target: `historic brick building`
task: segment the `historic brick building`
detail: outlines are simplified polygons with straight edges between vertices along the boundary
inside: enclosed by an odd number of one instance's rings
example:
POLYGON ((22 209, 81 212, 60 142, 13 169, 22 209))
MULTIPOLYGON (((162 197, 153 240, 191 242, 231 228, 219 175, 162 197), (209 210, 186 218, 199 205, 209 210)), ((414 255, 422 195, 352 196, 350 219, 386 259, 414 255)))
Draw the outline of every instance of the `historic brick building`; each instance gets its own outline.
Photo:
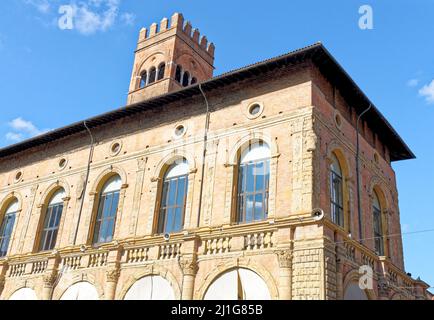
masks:
POLYGON ((358 205, 356 162, 356 121, 371 102, 320 43, 213 78, 214 46, 183 20, 182 15, 176 14, 170 19, 141 30, 133 68, 127 105, 117 110, 85 120, 0 150, 0 295, 2 299, 348 299, 429 299, 428 284, 406 275, 404 267, 397 188, 391 162, 414 158, 413 154, 386 120, 374 106, 364 114, 360 123, 360 211, 358 205), (359 286, 359 268, 362 264, 373 268, 373 286, 362 291, 359 286))

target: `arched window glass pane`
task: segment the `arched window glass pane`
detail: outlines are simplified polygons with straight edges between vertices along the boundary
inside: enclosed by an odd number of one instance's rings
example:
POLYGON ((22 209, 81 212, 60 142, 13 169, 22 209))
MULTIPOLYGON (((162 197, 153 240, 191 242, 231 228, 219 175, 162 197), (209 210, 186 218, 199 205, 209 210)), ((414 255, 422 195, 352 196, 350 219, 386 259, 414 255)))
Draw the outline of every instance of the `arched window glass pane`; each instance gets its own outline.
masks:
POLYGON ((194 76, 191 81, 192 86, 193 84, 197 83, 197 80, 194 76))
POLYGON ((158 233, 170 233, 182 230, 184 219, 185 208, 188 185, 188 175, 189 169, 187 161, 184 159, 181 161, 177 161, 168 168, 163 180, 161 200, 160 211, 158 225, 158 233))
POLYGON ((181 83, 181 78, 182 68, 181 66, 177 66, 176 68, 175 79, 177 82, 181 83))
POLYGON ((147 76, 147 72, 145 71, 141 73, 140 80, 140 88, 144 88, 146 86, 147 76))
POLYGON ((158 68, 158 75, 157 80, 160 80, 164 78, 165 70, 165 63, 161 63, 158 68))
POLYGON ((149 72, 149 77, 148 84, 150 84, 154 82, 155 82, 156 78, 156 68, 154 67, 152 67, 149 72))
POLYGON ((64 189, 60 189, 53 195, 47 207, 41 232, 40 236, 39 251, 45 251, 52 250, 55 246, 57 238, 59 226, 63 210, 63 198, 65 198, 65 194, 64 189))
POLYGON ((97 215, 95 223, 93 238, 93 243, 96 244, 108 242, 112 241, 113 237, 118 207, 120 190, 122 182, 120 177, 116 175, 107 181, 101 191, 97 215))
POLYGON ((375 250, 378 255, 383 256, 384 254, 384 243, 382 226, 381 213, 382 211, 378 195, 374 190, 373 207, 373 220, 374 234, 374 238, 375 250))
POLYGON ((186 71, 183 76, 182 85, 185 87, 189 85, 189 81, 190 75, 188 71, 186 71))
POLYGON ((182 67, 178 65, 176 68, 175 79, 179 84, 181 81, 181 79, 182 67))
POLYGON ((10 240, 13 229, 16 216, 16 212, 18 211, 18 201, 16 200, 9 205, 4 214, 0 228, 0 257, 4 257, 7 253, 10 240))
POLYGON ((262 220, 267 218, 268 214, 269 183, 270 161, 270 150, 268 145, 260 140, 256 142, 251 142, 242 152, 240 158, 238 170, 237 218, 237 222, 242 223, 262 220))
POLYGON ((330 177, 331 195, 330 193, 331 199, 331 211, 332 221, 342 227, 344 226, 343 207, 343 191, 342 172, 340 164, 336 156, 333 153, 332 158, 332 163, 330 167, 330 177))

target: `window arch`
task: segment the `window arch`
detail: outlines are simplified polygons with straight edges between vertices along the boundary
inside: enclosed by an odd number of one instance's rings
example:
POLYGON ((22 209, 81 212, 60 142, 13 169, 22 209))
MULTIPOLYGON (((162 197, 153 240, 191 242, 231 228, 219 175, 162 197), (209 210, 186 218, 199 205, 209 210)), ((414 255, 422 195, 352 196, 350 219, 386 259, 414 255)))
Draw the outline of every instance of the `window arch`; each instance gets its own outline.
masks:
POLYGON ((181 83, 181 78, 182 68, 179 64, 176 68, 175 79, 178 83, 181 83))
POLYGON ((160 80, 164 78, 165 70, 165 64, 164 62, 162 63, 158 66, 158 73, 157 80, 160 80))
POLYGON ((154 83, 156 79, 156 69, 157 68, 153 67, 149 70, 149 74, 148 85, 154 83))
POLYGON ((343 179, 342 168, 338 159, 333 152, 331 158, 332 161, 330 167, 330 187, 331 215, 332 221, 338 225, 344 228, 344 211, 343 207, 344 203, 343 198, 343 179))
POLYGON ((18 205, 18 201, 15 197, 9 204, 4 212, 2 221, 0 227, 0 257, 3 257, 7 255, 10 240, 14 226, 15 221, 19 206, 18 205))
POLYGON ((144 88, 146 86, 147 82, 147 72, 145 71, 143 71, 140 76, 140 88, 144 88))
POLYGON ((191 85, 195 84, 196 82, 197 84, 197 78, 195 77, 194 76, 191 80, 191 85))
POLYGON ((238 165, 237 190, 237 203, 236 222, 242 223, 262 220, 268 218, 268 209, 270 170, 270 162, 271 154, 269 146, 261 140, 256 141, 250 141, 245 147, 240 150, 238 165))
POLYGON ((62 188, 60 188, 52 195, 45 211, 44 219, 43 223, 41 227, 38 250, 41 251, 46 251, 51 250, 55 247, 58 233, 59 226, 63 211, 63 200, 65 197, 65 190, 62 188))
POLYGON ((382 208, 378 194, 374 189, 373 196, 373 205, 372 209, 373 215, 373 221, 374 241, 374 245, 375 251, 378 255, 383 256, 385 253, 384 247, 384 243, 382 221, 382 208))
POLYGON ((119 198, 122 181, 119 175, 114 175, 106 182, 100 191, 98 209, 94 225, 93 237, 92 242, 94 244, 106 243, 112 241, 114 233, 116 219, 118 210, 119 198))
POLYGON ((159 212, 157 231, 159 233, 165 233, 178 232, 183 228, 187 193, 188 189, 188 180, 189 166, 187 160, 185 158, 176 161, 171 165, 169 166, 164 176, 162 184, 162 189, 159 212))
POLYGON ((182 83, 183 86, 186 87, 189 85, 190 77, 190 75, 188 71, 185 71, 183 76, 182 83))

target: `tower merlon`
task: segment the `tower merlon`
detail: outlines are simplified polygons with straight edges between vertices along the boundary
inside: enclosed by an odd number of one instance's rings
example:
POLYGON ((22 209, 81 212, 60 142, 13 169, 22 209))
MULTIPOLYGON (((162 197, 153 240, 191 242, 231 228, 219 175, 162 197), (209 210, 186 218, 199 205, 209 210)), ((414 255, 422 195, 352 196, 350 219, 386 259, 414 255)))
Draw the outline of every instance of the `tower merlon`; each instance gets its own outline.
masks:
POLYGON ((191 23, 189 22, 191 21, 187 21, 185 24, 184 28, 183 29, 184 33, 188 35, 190 37, 191 37, 192 27, 191 23))
POLYGON ((205 52, 209 54, 213 58, 214 56, 215 48, 214 44, 208 42, 207 36, 201 36, 198 28, 193 28, 193 27, 190 21, 184 21, 184 16, 180 13, 176 13, 172 15, 170 20, 166 17, 161 20, 159 24, 153 22, 149 28, 141 28, 139 38, 139 43, 150 40, 164 32, 175 29, 179 31, 176 32, 182 33, 186 36, 195 44, 205 52))

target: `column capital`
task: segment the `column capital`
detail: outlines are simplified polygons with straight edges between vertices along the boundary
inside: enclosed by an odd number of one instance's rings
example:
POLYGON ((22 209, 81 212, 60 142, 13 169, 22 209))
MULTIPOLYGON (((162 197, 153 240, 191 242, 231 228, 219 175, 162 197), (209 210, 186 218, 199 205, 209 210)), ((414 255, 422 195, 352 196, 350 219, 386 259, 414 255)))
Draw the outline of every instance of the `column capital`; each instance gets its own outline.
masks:
POLYGON ((198 270, 198 266, 197 262, 195 258, 183 258, 180 260, 180 264, 183 274, 186 275, 192 275, 192 276, 196 275, 196 274, 198 270))
POLYGON ((284 268, 291 268, 292 266, 292 262, 293 256, 289 249, 285 250, 280 250, 276 252, 278 258, 279 266, 279 267, 284 268))
POLYGON ((43 278, 44 287, 47 288, 53 288, 55 283, 56 283, 57 277, 57 272, 51 272, 43 275, 42 280, 43 278))
POLYGON ((120 271, 117 267, 116 269, 113 269, 106 271, 106 281, 109 282, 117 282, 120 275, 120 271))

